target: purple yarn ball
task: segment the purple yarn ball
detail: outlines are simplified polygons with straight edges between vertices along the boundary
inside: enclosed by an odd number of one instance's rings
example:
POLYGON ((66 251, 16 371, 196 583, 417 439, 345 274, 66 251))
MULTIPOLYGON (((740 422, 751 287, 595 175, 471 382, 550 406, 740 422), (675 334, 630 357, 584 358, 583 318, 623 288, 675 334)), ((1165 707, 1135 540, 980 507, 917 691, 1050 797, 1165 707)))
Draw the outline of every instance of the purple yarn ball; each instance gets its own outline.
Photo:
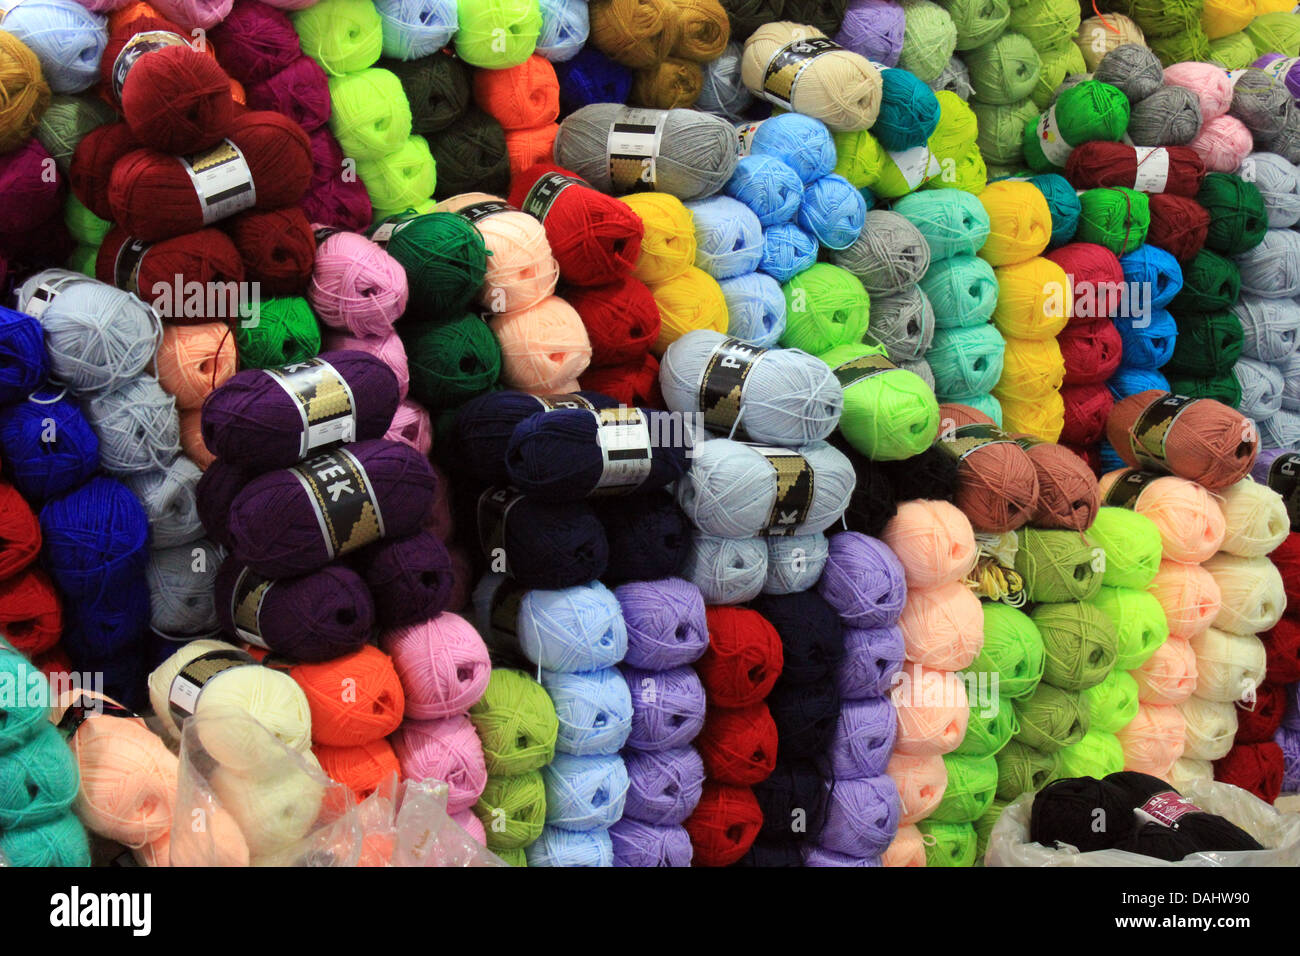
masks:
POLYGON ((845 654, 836 676, 837 685, 842 701, 884 697, 889 694, 893 679, 901 670, 905 656, 904 636, 897 624, 883 628, 845 629, 845 654))
POLYGON ((1300 99, 1300 63, 1280 53, 1272 52, 1263 55, 1251 65, 1263 69, 1275 76, 1279 71, 1285 70, 1278 78, 1282 80, 1293 97, 1300 99), (1267 69, 1269 65, 1281 61, 1287 61, 1272 69, 1267 69))
POLYGON ((377 620, 381 626, 388 628, 414 624, 434 618, 447 608, 451 599, 454 577, 450 554, 441 540, 429 530, 421 530, 406 538, 381 541, 363 550, 357 563, 373 596, 377 620))
POLYGON ((666 578, 653 581, 639 581, 621 585, 613 591, 621 607, 628 632, 628 647, 624 660, 629 665, 649 670, 662 671, 694 662, 707 650, 709 638, 703 597, 696 585, 679 578, 666 578))
POLYGON ((881 540, 856 532, 842 532, 830 537, 828 558, 817 588, 824 600, 836 610, 846 628, 862 628, 883 627, 897 623, 906 600, 905 570, 897 557, 881 540))
POLYGON ((882 867, 879 856, 875 856, 863 858, 855 857, 827 849, 818 845, 811 845, 803 847, 803 861, 805 867, 882 867))
POLYGON ((657 826, 671 826, 683 823, 693 812, 701 797, 705 774, 702 758, 693 747, 687 746, 658 752, 624 751, 623 756, 629 779, 629 784, 624 813, 626 817, 657 826))
POLYGON ((615 867, 690 867, 693 855, 693 848, 687 831, 681 826, 656 826, 625 817, 608 829, 613 846, 615 867))
POLYGON ((892 0, 854 0, 847 10, 840 29, 834 38, 836 43, 880 64, 891 67, 896 66, 903 46, 905 23, 905 16, 902 6, 892 0))
POLYGON ((1282 787, 1282 791, 1286 793, 1294 793, 1300 791, 1300 730, 1290 727, 1283 726, 1275 732, 1274 741, 1282 750, 1284 759, 1284 769, 1282 787))
POLYGON ((830 850, 850 856, 863 858, 877 856, 887 848, 897 834, 901 807, 898 791, 892 779, 884 775, 860 780, 836 780, 830 787, 824 824, 820 838, 821 845, 830 850))
POLYGON ((664 671, 654 671, 624 666, 621 671, 628 684, 633 704, 632 728, 627 741, 628 749, 644 751, 660 751, 685 747, 699 734, 704 722, 706 707, 706 696, 700 679, 692 668, 684 666, 664 671))
POLYGON ((823 776, 837 781, 875 777, 885 773, 894 745, 896 734, 896 711, 890 699, 884 697, 844 702, 834 736, 821 761, 823 776))
POLYGON ((1276 460, 1282 456, 1296 453, 1292 449, 1262 448, 1259 453, 1256 462, 1252 468, 1251 475, 1256 482, 1267 485, 1271 467, 1276 460))
POLYGON ((1282 726, 1300 731, 1300 681, 1291 685, 1287 690, 1287 705, 1282 726))

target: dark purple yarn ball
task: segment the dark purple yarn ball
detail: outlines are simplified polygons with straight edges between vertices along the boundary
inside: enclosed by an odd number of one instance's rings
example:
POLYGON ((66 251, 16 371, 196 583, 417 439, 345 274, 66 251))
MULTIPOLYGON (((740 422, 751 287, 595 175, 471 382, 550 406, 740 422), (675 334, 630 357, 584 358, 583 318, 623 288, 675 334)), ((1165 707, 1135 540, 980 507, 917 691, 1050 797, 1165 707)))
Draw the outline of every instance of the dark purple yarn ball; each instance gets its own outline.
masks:
POLYGON ((703 597, 696 586, 682 579, 669 577, 657 580, 631 582, 617 587, 614 592, 621 607, 628 634, 628 647, 623 661, 632 666, 650 670, 664 670, 696 661, 708 649, 709 637, 703 597))
POLYGON ((384 540, 363 550, 358 557, 358 566, 373 597, 378 621, 382 627, 397 627, 431 619, 446 609, 451 597, 454 579, 450 555, 444 542, 431 531, 423 530, 405 538, 384 540))
POLYGON ((816 590, 838 613, 845 627, 860 628, 883 627, 897 623, 906 600, 905 571, 897 556, 879 539, 855 532, 843 532, 830 537, 828 558, 816 590))
POLYGON ((818 845, 807 845, 802 848, 803 863, 804 867, 879 867, 883 865, 879 856, 860 858, 837 852, 818 845))
MULTIPOLYGON (((604 575, 610 558, 610 547, 603 527, 591 505, 585 501, 547 502, 521 497, 510 507, 502 528, 495 531, 484 528, 478 520, 473 521, 480 546, 487 539, 494 542, 482 556, 492 563, 499 556, 491 552, 493 548, 500 547, 504 553, 507 572, 525 589, 557 590, 585 584, 604 575)), ((471 511, 469 518, 478 519, 478 511, 471 511)))
POLYGON ((595 502, 596 512, 604 528, 610 551, 609 563, 603 578, 608 584, 659 579, 675 576, 681 571, 690 547, 690 523, 673 496, 662 491, 647 494, 595 502))
POLYGON ((693 849, 688 832, 681 826, 656 826, 625 817, 609 828, 609 835, 613 846, 615 867, 689 867, 692 859, 693 849))
MULTIPOLYGON (((262 576, 277 578, 304 574, 328 564, 336 555, 332 555, 310 495, 293 470, 283 469, 266 473, 250 481, 240 492, 230 511, 231 553, 262 576)), ((346 448, 364 469, 381 512, 385 537, 401 538, 417 532, 426 521, 434 499, 436 479, 429 462, 420 453, 404 444, 383 440, 358 442, 346 448)))
POLYGON ((896 624, 888 627, 875 629, 845 628, 845 653, 835 678, 842 700, 855 700, 888 696, 895 676, 901 671, 905 658, 905 641, 901 630, 896 624))
POLYGON ((827 849, 853 857, 866 858, 877 856, 887 848, 897 834, 901 807, 898 791, 892 779, 884 775, 857 780, 837 780, 829 788, 825 823, 819 842, 827 849))
POLYGON ((702 683, 693 668, 684 666, 664 671, 649 671, 623 665, 621 669, 630 691, 633 704, 632 726, 626 745, 630 750, 661 751, 685 747, 698 735, 703 726, 706 709, 706 697, 702 683))
MULTIPOLYGON (((772 774, 765 780, 754 786, 754 793, 763 812, 763 825, 760 837, 768 842, 788 842, 815 841, 823 826, 827 792, 820 774, 812 760, 781 756, 772 774)), ((782 740, 778 748, 785 746, 782 740)))
MULTIPOLYGON (((369 590, 359 575, 345 564, 335 563, 302 576, 277 579, 264 593, 256 619, 260 629, 260 639, 270 650, 298 661, 309 663, 328 661, 359 650, 370 640, 375 621, 375 607, 369 590)), ((216 609, 222 629, 234 639, 244 640, 235 630, 232 601, 233 592, 244 566, 233 558, 227 558, 219 571, 214 585, 216 609)))
POLYGON ((793 684, 779 680, 766 702, 778 732, 779 756, 785 759, 811 759, 822 755, 829 746, 834 736, 840 709, 840 700, 833 675, 812 683, 793 684))
POLYGON ((894 747, 896 735, 896 711, 890 699, 882 698, 843 701, 836 730, 820 763, 824 777, 830 779, 859 779, 884 774, 894 747))
POLYGON ((196 510, 207 535, 210 539, 226 548, 230 548, 229 518, 231 506, 245 485, 255 476, 253 472, 217 459, 204 471, 196 487, 196 510))
POLYGON ((776 628, 781 640, 785 658, 779 683, 792 684, 814 684, 834 677, 844 654, 844 634, 838 613, 814 590, 785 595, 761 595, 750 604, 776 628))
POLYGON ((626 750, 622 754, 629 779, 624 813, 626 817, 657 826, 669 826, 681 824, 691 815, 699 801, 705 778, 703 760, 693 747, 684 747, 654 752, 626 750))
MULTIPOLYGON (((289 467, 301 460, 304 423, 302 409, 278 381, 262 369, 244 369, 215 390, 205 399, 201 413, 201 433, 208 450, 224 461, 258 470, 289 467)), ((390 426, 400 400, 397 377, 382 360, 359 350, 341 350, 321 353, 318 357, 333 366, 351 390, 356 421, 354 442, 381 438, 390 426)))

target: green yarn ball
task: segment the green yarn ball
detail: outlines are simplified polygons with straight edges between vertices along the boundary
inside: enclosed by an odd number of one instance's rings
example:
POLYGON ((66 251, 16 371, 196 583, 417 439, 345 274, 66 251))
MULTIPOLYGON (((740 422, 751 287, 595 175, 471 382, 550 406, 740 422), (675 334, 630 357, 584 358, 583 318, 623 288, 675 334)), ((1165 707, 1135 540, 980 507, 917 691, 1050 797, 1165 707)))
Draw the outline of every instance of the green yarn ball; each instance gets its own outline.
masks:
POLYGON ((1078 741, 1089 729, 1087 708, 1078 692, 1064 690, 1049 684, 1044 679, 1031 695, 1014 703, 1019 728, 1013 739, 1045 753, 1054 753, 1078 741))
POLYGON ((1145 242, 1150 223, 1149 201, 1146 194, 1124 187, 1101 187, 1084 191, 1080 197, 1081 212, 1074 239, 1079 242, 1089 242, 1103 246, 1119 256, 1132 251, 1145 242))
POLYGON ((540 770, 533 770, 511 776, 489 776, 485 787, 474 809, 485 829, 487 846, 503 858, 510 851, 521 851, 539 837, 545 824, 546 800, 544 781, 540 770))
POLYGON ((533 54, 543 26, 542 12, 538 0, 472 0, 458 4, 458 29, 454 39, 456 53, 463 60, 473 66, 485 69, 504 69, 522 64, 533 54))
POLYGON ((437 184, 436 163, 424 137, 413 134, 394 152, 377 159, 357 159, 357 176, 364 184, 372 204, 374 216, 378 220, 417 208, 433 196, 437 184))
POLYGON ((1076 0, 1033 0, 1019 6, 1011 12, 1009 28, 1025 35, 1040 49, 1048 49, 1073 40, 1082 20, 1080 5, 1076 0))
POLYGON ((1117 648, 1114 665, 1116 670, 1131 671, 1142 666, 1169 637, 1169 628, 1164 609, 1149 591, 1126 588, 1103 587, 1092 600, 1092 604, 1105 613, 1114 626, 1117 637, 1117 648))
POLYGON ((96 247, 102 243, 108 232, 112 227, 112 223, 99 217, 85 206, 70 190, 64 202, 64 220, 71 234, 79 243, 96 247))
POLYGON ((496 667, 491 673, 488 685, 481 699, 470 708, 469 715, 481 740, 488 776, 512 776, 540 769, 553 759, 558 731, 558 720, 553 703, 541 684, 522 671, 496 667))
POLYGON ((291 12, 291 20, 300 40, 302 52, 316 61, 329 76, 339 76, 364 70, 374 65, 382 53, 382 21, 373 3, 368 0, 322 0, 312 6, 291 12))
POLYGON ((892 206, 893 210, 906 218, 921 232, 929 246, 932 263, 959 255, 974 256, 983 245, 990 231, 990 218, 982 203, 974 196, 964 192, 948 191, 916 193, 898 201, 892 206))
POLYGON ((1167 376, 1171 389, 1174 393, 1196 398, 1206 398, 1218 401, 1232 408, 1237 408, 1241 401, 1241 386, 1232 370, 1216 376, 1208 377, 1189 377, 1177 375, 1167 376))
POLYGON ((999 696, 992 708, 982 703, 971 703, 966 735, 954 753, 965 756, 991 758, 1005 746, 1014 735, 1016 728, 1013 706, 1010 698, 999 696))
POLYGON ((869 369, 872 356, 883 356, 882 347, 859 344, 841 346, 822 353, 819 357, 833 370, 843 386, 843 410, 839 423, 839 430, 854 448, 872 460, 891 461, 908 459, 924 452, 937 438, 939 426, 939 411, 937 399, 925 381, 913 372, 897 367, 863 377, 864 364, 869 369))
POLYGON ((1228 256, 1239 255, 1259 245, 1268 229, 1268 216, 1263 196, 1257 185, 1237 175, 1210 171, 1206 176, 1195 199, 1210 215, 1210 224, 1205 243, 1208 248, 1228 256))
POLYGON ((1114 734, 1091 728, 1080 741, 1064 749, 1061 753, 1061 773, 1063 777, 1089 777, 1100 779, 1110 774, 1122 771, 1126 765, 1122 745, 1114 734))
POLYGON ((51 820, 34 826, 0 831, 0 853, 11 867, 91 867, 91 853, 87 833, 79 819, 72 812, 65 812, 51 820))
POLYGON ((1104 680, 1114 667, 1118 644, 1116 628, 1110 617, 1098 607, 1088 601, 1037 605, 1031 615, 1042 637, 1045 651, 1044 682, 1062 690, 1076 692, 1092 687, 1104 680))
POLYGON ((331 110, 329 125, 345 155, 356 159, 379 160, 400 148, 412 133, 412 112, 401 82, 395 74, 385 69, 371 68, 329 79, 331 110))
POLYGON ((78 243, 69 255, 65 263, 66 268, 80 273, 90 278, 96 278, 96 268, 99 249, 99 245, 89 245, 78 243))
POLYGON ((1011 13, 1009 0, 945 0, 942 4, 953 19, 957 33, 956 50, 961 51, 971 50, 993 41, 1006 29, 1011 13))
POLYGON ((998 602, 984 601, 982 605, 984 625, 984 642, 980 652, 968 668, 968 672, 997 674, 998 692, 1001 697, 1013 699, 1024 697, 1032 693, 1042 678, 1045 662, 1043 642, 1037 627, 1029 616, 1020 610, 998 602))
POLYGON ((946 823, 972 823, 986 812, 995 797, 998 780, 998 769, 994 756, 968 756, 951 753, 942 757, 947 771, 947 783, 942 800, 930 815, 929 819, 946 823))
POLYGON ((69 176, 73 153, 83 138, 96 128, 116 121, 118 117, 114 109, 99 96, 88 93, 73 95, 56 93, 50 99, 49 105, 41 115, 35 130, 35 136, 54 160, 60 172, 65 176, 69 176))
POLYGON ((1291 12, 1280 11, 1265 14, 1257 17, 1245 28, 1245 32, 1254 45, 1257 57, 1272 52, 1280 53, 1287 57, 1300 57, 1300 18, 1291 12))
POLYGON ((1010 104, 1027 99, 1037 83, 1041 68, 1041 59, 1033 42, 1020 33, 1007 31, 995 40, 967 53, 964 58, 969 68, 975 100, 991 104, 1010 104))
POLYGON ((993 104, 974 102, 970 104, 978 122, 978 145, 989 167, 990 177, 995 178, 1005 173, 1015 173, 1022 168, 1024 161, 1023 145, 1025 128, 1038 120, 1041 112, 1030 99, 1024 99, 1018 102, 1007 104, 993 104), (1011 167, 1005 171, 997 167, 1011 167))
POLYGON ((904 6, 905 26, 903 42, 897 66, 909 71, 926 83, 930 83, 941 74, 956 49, 958 38, 957 26, 948 12, 930 0, 916 0, 904 6))
POLYGON ((1050 121, 1030 123, 1024 127, 1022 144, 1025 158, 1031 168, 1040 172, 1061 171, 1070 149, 1083 143, 1096 140, 1119 142, 1126 131, 1130 116, 1130 103, 1124 93, 1116 87, 1096 80, 1087 80, 1076 85, 1062 93, 1048 111, 1057 126, 1052 131, 1050 121), (1055 143, 1050 156, 1045 150, 1044 143, 1055 143))
POLYGON ((320 326, 310 306, 304 298, 297 296, 288 296, 261 301, 253 310, 247 310, 241 305, 241 316, 233 331, 240 367, 265 369, 302 362, 319 354, 322 344, 320 326))
POLYGON ((410 377, 410 395, 433 412, 458 407, 471 398, 488 391, 495 385, 500 375, 502 358, 499 344, 486 323, 477 314, 466 314, 449 322, 405 322, 399 329, 407 354, 410 377))
POLYGON ((1209 249, 1201 249, 1190 263, 1183 263, 1183 286, 1169 306, 1169 310, 1176 314, 1183 312, 1217 312, 1229 309, 1236 304, 1240 294, 1241 284, 1240 271, 1233 261, 1209 249))
POLYGON ((868 328, 870 299, 859 278, 842 268, 828 262, 819 262, 795 276, 783 285, 786 307, 786 325, 779 342, 782 347, 801 349, 812 354, 819 354, 837 346, 861 341, 868 328))
POLYGON ((995 798, 987 811, 973 824, 977 837, 977 857, 982 859, 985 855, 992 832, 1004 809, 1008 806, 1010 801, 995 798))
POLYGON ((1015 560, 1015 569, 1023 578, 1029 600, 1035 602, 1085 601, 1092 597, 1102 585, 1102 560, 1099 550, 1077 531, 1022 528, 1017 532, 1018 548, 1015 560))
POLYGON ((1174 352, 1163 370, 1166 376, 1174 375, 1209 378, 1230 373, 1244 350, 1244 333, 1240 320, 1232 310, 1212 313, 1182 313, 1176 316, 1178 331, 1174 352))
POLYGON ((523 868, 527 868, 526 848, 494 848, 493 851, 496 855, 510 866, 523 868))
POLYGON ((451 212, 431 212, 423 215, 399 218, 385 249, 406 271, 410 293, 409 317, 435 320, 448 318, 464 312, 483 284, 486 269, 487 253, 482 234, 466 219, 451 212))
POLYGON ((1195 31, 1168 37, 1148 39, 1150 48, 1166 67, 1175 63, 1206 60, 1210 53, 1210 44, 1203 30, 1198 27, 1195 31))
POLYGON ((1057 46, 1040 49, 1041 66, 1038 80, 1030 94, 1030 98, 1039 109, 1047 109, 1056 98, 1060 87, 1068 76, 1087 74, 1087 65, 1082 52, 1076 43, 1068 41, 1057 46))
POLYGON ((1116 669, 1100 683, 1081 693, 1088 709, 1090 729, 1108 733, 1117 733, 1129 724, 1137 714, 1140 705, 1138 684, 1130 672, 1116 669))
POLYGON ((1144 590, 1149 587, 1158 571, 1162 555, 1162 540, 1157 526, 1150 518, 1126 508, 1104 506, 1099 509, 1093 524, 1086 532, 1088 540, 1105 551, 1106 561, 1102 581, 1104 586, 1144 590))
POLYGON ((940 90, 934 94, 940 108, 938 124, 929 141, 930 150, 940 158, 956 156, 978 141, 978 123, 971 105, 949 90, 940 90))
POLYGON ((925 838, 926 864, 928 868, 945 867, 965 868, 973 866, 977 860, 976 849, 977 837, 973 826, 969 823, 944 823, 931 818, 920 822, 917 826, 925 838))
POLYGON ((1243 69, 1250 66, 1258 56, 1253 42, 1245 30, 1208 42, 1208 60, 1230 70, 1243 69))
POLYGON ((1060 772, 1060 758, 1057 752, 1045 753, 1014 739, 995 756, 999 772, 998 787, 996 793, 997 799, 1009 802, 1027 792, 1036 792, 1058 777, 1060 772))

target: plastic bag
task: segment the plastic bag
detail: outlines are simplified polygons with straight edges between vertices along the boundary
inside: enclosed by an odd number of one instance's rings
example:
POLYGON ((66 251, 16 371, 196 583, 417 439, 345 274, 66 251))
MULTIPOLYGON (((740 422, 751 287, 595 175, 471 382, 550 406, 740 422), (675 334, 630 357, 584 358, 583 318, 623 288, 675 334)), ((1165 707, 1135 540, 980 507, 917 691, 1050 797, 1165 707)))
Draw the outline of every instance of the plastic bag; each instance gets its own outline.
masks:
POLYGON ((1205 811, 1223 816, 1255 837, 1266 849, 1258 851, 1205 852, 1193 854, 1175 863, 1126 851, 1111 849, 1081 853, 1073 848, 1054 849, 1029 841, 1029 822, 1034 793, 1026 793, 1006 807, 991 833, 984 861, 986 866, 1021 867, 1065 866, 1071 867, 1222 867, 1300 866, 1300 815, 1279 813, 1274 807, 1235 785, 1197 779, 1179 791, 1205 811))
POLYGON ((359 866, 421 867, 458 867, 509 866, 480 844, 447 814, 448 785, 436 780, 400 781, 393 775, 359 806, 358 814, 363 834, 363 848, 359 866))

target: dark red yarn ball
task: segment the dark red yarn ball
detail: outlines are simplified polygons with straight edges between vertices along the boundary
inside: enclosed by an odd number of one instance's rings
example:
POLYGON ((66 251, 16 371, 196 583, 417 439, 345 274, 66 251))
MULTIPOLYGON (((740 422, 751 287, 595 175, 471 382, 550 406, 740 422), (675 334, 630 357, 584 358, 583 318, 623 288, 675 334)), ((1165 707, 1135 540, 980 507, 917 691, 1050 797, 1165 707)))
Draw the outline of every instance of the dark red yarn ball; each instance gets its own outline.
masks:
POLYGON ((317 62, 306 55, 302 55, 264 81, 248 86, 246 91, 249 109, 279 112, 294 121, 309 133, 325 125, 331 114, 331 102, 327 75, 317 62))
POLYGON ((707 713, 704 726, 695 742, 710 780, 744 786, 751 786, 767 778, 775 768, 778 748, 778 733, 776 725, 765 703, 760 702, 738 709, 711 707, 707 713))
POLYGON ((1122 266, 1117 256, 1107 248, 1093 243, 1078 242, 1065 245, 1044 255, 1061 267, 1072 281, 1075 301, 1071 321, 1083 323, 1113 317, 1119 304, 1118 293, 1125 280, 1122 266))
POLYGON ((1300 608, 1300 533, 1290 533, 1282 544, 1268 556, 1275 565, 1282 576, 1288 606, 1292 608, 1300 608))
POLYGON ((261 282, 263 296, 283 296, 298 293, 305 287, 312 273, 316 248, 316 243, 312 227, 303 211, 296 206, 277 210, 245 212, 224 221, 221 225, 233 242, 243 263, 247 280, 261 282))
POLYGON ((706 780, 701 797, 694 811, 684 824, 693 845, 693 866, 723 867, 732 865, 744 856, 755 841, 763 824, 762 810, 752 790, 748 787, 727 785, 713 780, 706 780))
POLYGON ((610 284, 593 287, 569 286, 562 294, 578 313, 588 334, 592 348, 591 365, 597 367, 642 364, 659 333, 661 322, 658 306, 648 287, 634 276, 626 276, 610 284))
POLYGON ((1270 741, 1281 724, 1287 704, 1286 689, 1280 684, 1267 681, 1256 688, 1254 705, 1246 704, 1237 707, 1238 728, 1234 739, 1237 744, 1249 744, 1270 741))
POLYGON ((310 222, 350 231, 363 232, 370 227, 373 215, 369 194, 359 176, 351 175, 345 178, 342 164, 344 159, 341 147, 327 127, 321 127, 311 134, 313 169, 311 183, 300 204, 310 222))
MULTIPOLYGON (((1067 161, 1065 174, 1071 185, 1080 190, 1115 186, 1135 188, 1139 162, 1138 150, 1133 146, 1106 141, 1092 141, 1080 145, 1072 151, 1067 161)), ((1205 162, 1195 150, 1187 146, 1168 146, 1163 149, 1169 168, 1163 193, 1194 198, 1206 174, 1205 162)), ((1144 155, 1141 162, 1154 163, 1162 161, 1150 155, 1144 155)))
POLYGON ((34 561, 40 552, 42 541, 41 529, 36 515, 26 501, 12 485, 0 479, 0 581, 18 573, 34 561))
POLYGON ((703 656, 694 664, 706 691, 710 704, 717 707, 745 707, 761 701, 771 690, 781 673, 783 665, 783 649, 777 629, 756 611, 748 608, 725 606, 715 606, 706 608, 706 619, 709 631, 709 644, 703 656))
MULTIPOLYGON (((96 259, 96 276, 100 281, 119 286, 149 302, 157 298, 156 290, 160 285, 173 290, 178 276, 182 285, 192 282, 200 283, 208 290, 224 287, 224 283, 241 282, 245 279, 245 266, 232 240, 221 230, 210 228, 150 244, 133 271, 127 267, 133 257, 119 259, 119 254, 131 239, 122 227, 114 226, 101 244, 96 259)), ((187 317, 182 310, 176 310, 182 314, 165 316, 167 320, 176 324, 211 321, 205 316, 187 317)), ((228 318, 237 315, 237 300, 226 303, 225 312, 216 318, 228 318)))
POLYGON ((290 64, 301 54, 300 40, 289 17, 284 11, 257 0, 239 0, 224 20, 210 31, 218 61, 230 75, 246 86, 264 81, 290 64))
POLYGON ((1269 681, 1283 685, 1294 683, 1300 680, 1300 623, 1290 613, 1281 619, 1272 630, 1260 636, 1267 653, 1266 675, 1269 681))
POLYGON ((1063 356, 1066 370, 1065 385, 1100 384, 1106 382, 1120 365, 1123 357, 1123 345, 1121 336, 1114 323, 1107 319, 1100 319, 1093 321, 1068 325, 1058 336, 1057 340, 1063 356))
POLYGON ((1214 774, 1216 780, 1240 787, 1269 803, 1274 803, 1281 792, 1284 769, 1284 755, 1279 745, 1271 741, 1251 744, 1235 744, 1226 756, 1214 762, 1214 774))
POLYGON ((1147 243, 1167 251, 1181 262, 1187 262, 1194 258, 1205 245, 1210 223, 1209 212, 1192 198, 1165 194, 1154 194, 1149 197, 1150 223, 1147 235, 1147 243))
POLYGON ((659 360, 652 354, 646 354, 644 358, 629 364, 587 369, 579 378, 582 389, 601 393, 615 399, 619 404, 652 409, 666 409, 659 383, 659 360))
POLYGON ((0 631, 13 646, 28 657, 47 651, 56 645, 62 633, 62 612, 58 593, 45 572, 38 567, 33 566, 0 582, 0 631))
POLYGON ((1063 444, 1075 446, 1090 446, 1100 442, 1105 433, 1106 422, 1114 405, 1114 397, 1104 383, 1079 384, 1063 385, 1061 392, 1065 410, 1064 425, 1059 440, 1063 444))
POLYGON ((138 148, 139 144, 125 121, 96 128, 82 138, 74 150, 69 173, 69 179, 72 190, 79 200, 100 218, 112 221, 114 217, 109 198, 111 174, 119 159, 138 148))

